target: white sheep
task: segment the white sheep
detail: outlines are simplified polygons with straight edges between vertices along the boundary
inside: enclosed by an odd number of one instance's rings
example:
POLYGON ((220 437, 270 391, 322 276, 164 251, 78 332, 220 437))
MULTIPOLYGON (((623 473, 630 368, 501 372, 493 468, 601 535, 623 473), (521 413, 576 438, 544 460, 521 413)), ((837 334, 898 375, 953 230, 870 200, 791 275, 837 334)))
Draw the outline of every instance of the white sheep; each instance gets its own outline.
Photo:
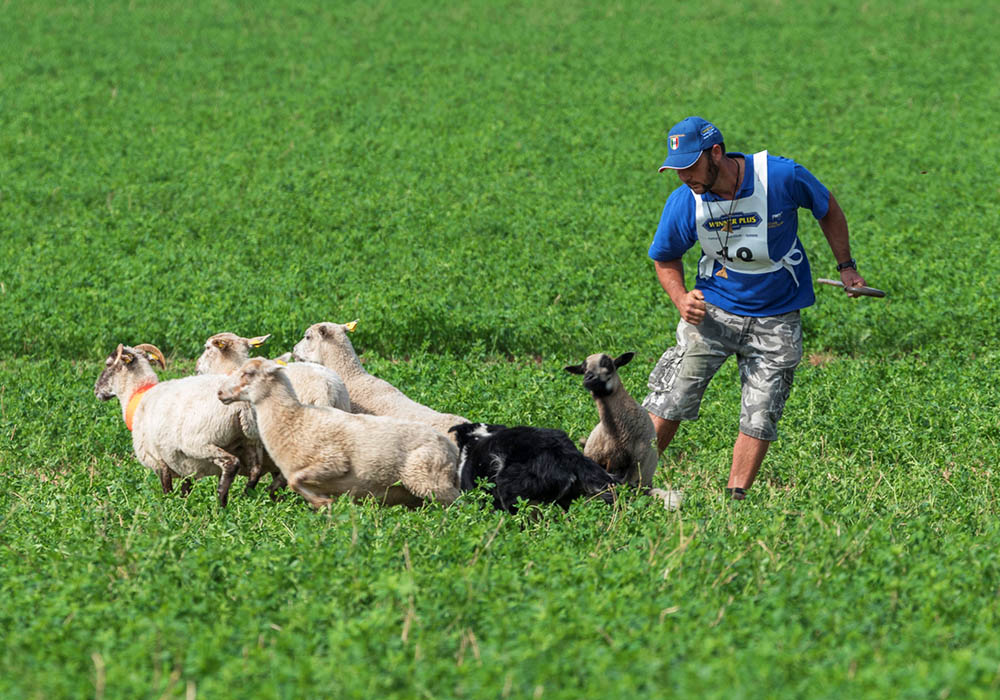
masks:
MULTIPOLYGON (((351 402, 348 390, 342 378, 333 370, 320 364, 311 362, 296 362, 287 367, 289 378, 299 400, 305 404, 332 407, 347 411, 351 411, 351 402)), ((270 334, 251 338, 245 338, 229 332, 214 334, 206 340, 203 352, 196 362, 197 374, 228 374, 242 366, 250 357, 250 349, 259 347, 270 338, 270 334)))
POLYGON ((457 448, 446 437, 425 424, 382 416, 352 414, 332 408, 303 405, 296 397, 285 368, 271 359, 253 358, 228 377, 217 393, 219 400, 225 403, 248 401, 254 408, 263 445, 279 467, 289 486, 316 508, 329 504, 334 496, 348 494, 356 498, 371 496, 388 505, 400 504, 415 506, 430 498, 449 505, 459 494, 457 479, 457 448))
POLYGON ((95 394, 102 402, 118 396, 126 425, 132 433, 134 453, 140 462, 158 474, 164 494, 172 490, 174 477, 185 478, 181 493, 186 496, 191 480, 212 475, 219 475, 218 497, 221 506, 225 506, 234 476, 239 472, 248 474, 254 485, 261 474, 261 447, 252 411, 244 405, 229 407, 219 405, 217 391, 225 377, 217 375, 206 375, 159 382, 149 360, 150 355, 165 369, 164 356, 155 346, 144 344, 133 347, 120 345, 106 359, 105 368, 95 384, 95 394))
POLYGON ((341 324, 326 322, 314 324, 307 329, 303 338, 294 347, 292 353, 294 360, 316 362, 336 371, 347 384, 353 412, 392 417, 428 424, 446 436, 453 425, 470 422, 462 416, 438 412, 411 399, 387 381, 369 374, 363 367, 346 333, 356 328, 357 320, 347 324, 341 324))

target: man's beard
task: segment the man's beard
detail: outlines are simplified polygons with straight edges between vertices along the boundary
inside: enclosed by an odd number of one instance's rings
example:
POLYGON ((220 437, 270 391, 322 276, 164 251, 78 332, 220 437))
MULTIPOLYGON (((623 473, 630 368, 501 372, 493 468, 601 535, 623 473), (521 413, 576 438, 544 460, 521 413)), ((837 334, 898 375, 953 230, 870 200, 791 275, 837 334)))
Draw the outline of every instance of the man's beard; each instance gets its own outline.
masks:
POLYGON ((704 186, 707 192, 708 191, 712 190, 717 180, 719 172, 719 168, 709 155, 708 170, 708 179, 704 186))

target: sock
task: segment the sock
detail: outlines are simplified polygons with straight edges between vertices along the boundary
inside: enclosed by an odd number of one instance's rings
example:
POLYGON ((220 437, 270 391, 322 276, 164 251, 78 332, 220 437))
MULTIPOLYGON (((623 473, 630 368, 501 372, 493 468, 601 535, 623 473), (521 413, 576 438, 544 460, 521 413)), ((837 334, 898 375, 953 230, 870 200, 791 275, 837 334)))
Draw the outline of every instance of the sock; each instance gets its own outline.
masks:
POLYGON ((746 490, 740 487, 730 488, 727 487, 727 493, 731 496, 733 500, 744 500, 746 496, 746 490))

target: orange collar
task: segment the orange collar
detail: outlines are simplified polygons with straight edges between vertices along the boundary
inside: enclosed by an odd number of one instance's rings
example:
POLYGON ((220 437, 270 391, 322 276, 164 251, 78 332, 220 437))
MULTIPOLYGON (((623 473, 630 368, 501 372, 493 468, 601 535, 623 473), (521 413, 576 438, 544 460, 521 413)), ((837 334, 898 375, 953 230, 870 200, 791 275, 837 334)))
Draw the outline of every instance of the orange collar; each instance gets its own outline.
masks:
POLYGON ((144 393, 157 385, 153 383, 141 387, 133 393, 127 405, 125 413, 125 423, 127 428, 132 431, 133 418, 136 410, 144 393))

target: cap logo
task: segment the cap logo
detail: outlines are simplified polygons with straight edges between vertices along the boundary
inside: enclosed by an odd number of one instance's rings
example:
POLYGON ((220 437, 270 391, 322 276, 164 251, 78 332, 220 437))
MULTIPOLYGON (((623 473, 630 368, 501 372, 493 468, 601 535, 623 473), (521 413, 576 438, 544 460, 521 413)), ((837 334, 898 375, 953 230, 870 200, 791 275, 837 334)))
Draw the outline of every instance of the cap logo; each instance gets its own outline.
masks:
POLYGON ((677 150, 679 147, 679 143, 680 135, 669 135, 669 146, 670 150, 677 150))

